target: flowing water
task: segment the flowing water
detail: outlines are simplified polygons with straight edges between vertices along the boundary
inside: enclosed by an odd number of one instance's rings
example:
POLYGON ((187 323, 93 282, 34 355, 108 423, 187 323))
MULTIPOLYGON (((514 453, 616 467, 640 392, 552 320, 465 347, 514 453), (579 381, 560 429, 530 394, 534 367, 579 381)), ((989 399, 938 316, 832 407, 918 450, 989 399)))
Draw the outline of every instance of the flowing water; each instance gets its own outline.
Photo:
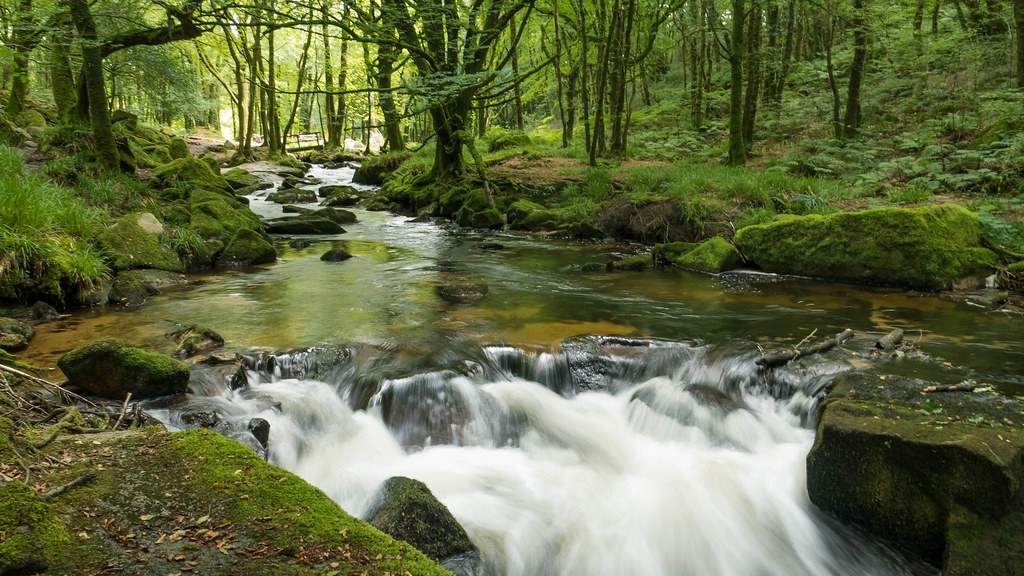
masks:
MULTIPOLYGON (((154 409, 172 427, 188 427, 198 415, 217 412, 220 431, 252 444, 245 425, 255 416, 271 422, 269 459, 312 482, 354 515, 366 515, 383 480, 398 475, 421 479, 457 518, 480 549, 488 575, 732 575, 905 574, 921 572, 881 545, 826 521, 806 498, 804 460, 813 440, 814 411, 822 389, 836 372, 864 367, 872 338, 894 327, 903 327, 922 353, 884 368, 947 383, 972 378, 1013 394, 1024 393, 1024 347, 1017 320, 961 301, 745 273, 711 277, 676 271, 613 274, 583 271, 623 251, 623 247, 462 232, 449 226, 356 209, 361 222, 346 226, 348 233, 297 251, 280 242, 281 261, 258 270, 208 276, 189 290, 159 296, 139 311, 99 311, 41 327, 31 354, 44 365, 86 338, 109 335, 169 350, 165 333, 175 323, 201 323, 225 335, 229 348, 249 353, 248 385, 232 390, 229 368, 196 368, 188 401, 154 409), (811 334, 832 334, 846 328, 858 330, 859 338, 826 356, 764 375, 753 365, 761 347, 794 343, 811 334), (466 279, 487 282, 491 292, 475 305, 447 305, 434 293, 437 286, 466 279), (340 239, 356 257, 340 264, 319 261, 327 241, 340 239)), ((311 174, 328 184, 349 182, 352 172, 317 169, 311 174)), ((279 215, 280 208, 253 196, 251 208, 267 218, 279 215)))

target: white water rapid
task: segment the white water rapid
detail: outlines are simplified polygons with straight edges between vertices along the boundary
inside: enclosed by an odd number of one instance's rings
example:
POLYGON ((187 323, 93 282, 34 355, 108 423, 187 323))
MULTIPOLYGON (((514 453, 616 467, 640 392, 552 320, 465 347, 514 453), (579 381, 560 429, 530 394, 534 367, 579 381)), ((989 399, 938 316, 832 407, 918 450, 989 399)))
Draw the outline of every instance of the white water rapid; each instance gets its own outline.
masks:
POLYGON ((360 370, 350 357, 340 367, 310 376, 308 356, 278 357, 275 368, 249 373, 249 386, 232 392, 225 387, 201 400, 240 426, 255 416, 271 422, 269 459, 316 485, 353 515, 366 515, 379 486, 392 475, 420 479, 450 509, 482 553, 489 574, 513 576, 684 575, 752 575, 905 574, 895 555, 850 533, 832 528, 815 512, 806 495, 804 461, 814 436, 805 423, 814 402, 803 391, 823 374, 789 375, 782 398, 769 395, 747 359, 713 359, 704 349, 681 347, 658 362, 623 371, 610 392, 555 393, 568 376, 563 357, 498 348, 485 350, 483 363, 463 362, 469 369, 426 371, 402 378, 377 380, 366 410, 355 410, 360 370), (541 384, 517 376, 533 375, 541 384))

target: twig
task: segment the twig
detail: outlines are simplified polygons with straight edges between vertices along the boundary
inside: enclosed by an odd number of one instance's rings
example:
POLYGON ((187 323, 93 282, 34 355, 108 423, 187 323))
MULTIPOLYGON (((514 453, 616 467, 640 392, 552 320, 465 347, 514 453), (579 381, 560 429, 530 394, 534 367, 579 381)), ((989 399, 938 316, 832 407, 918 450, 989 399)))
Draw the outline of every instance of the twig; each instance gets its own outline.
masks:
POLYGON ((41 500, 48 500, 60 495, 73 488, 82 484, 92 481, 96 476, 94 472, 89 472, 66 483, 52 489, 40 496, 41 500))
POLYGON ((818 329, 816 327, 815 329, 794 346, 794 350, 799 350, 801 346, 813 337, 817 333, 818 329))
POLYGON ((974 392, 978 387, 978 385, 972 384, 957 384, 955 385, 938 385, 928 386, 922 389, 922 393, 936 393, 959 392, 974 392))
POLYGON ((84 397, 68 390, 57 384, 35 376, 3 364, 0 364, 0 370, 1 370, 57 390, 62 393, 96 407, 96 404, 84 397))
POLYGON ((123 419, 126 413, 127 408, 132 395, 132 393, 128 392, 124 401, 122 408, 118 417, 113 427, 113 430, 117 430, 123 419))
POLYGON ((764 368, 774 368, 783 366, 794 360, 807 356, 822 353, 841 345, 854 336, 854 330, 847 329, 831 338, 824 340, 813 345, 804 350, 795 349, 780 351, 773 354, 765 355, 756 361, 757 366, 764 368))

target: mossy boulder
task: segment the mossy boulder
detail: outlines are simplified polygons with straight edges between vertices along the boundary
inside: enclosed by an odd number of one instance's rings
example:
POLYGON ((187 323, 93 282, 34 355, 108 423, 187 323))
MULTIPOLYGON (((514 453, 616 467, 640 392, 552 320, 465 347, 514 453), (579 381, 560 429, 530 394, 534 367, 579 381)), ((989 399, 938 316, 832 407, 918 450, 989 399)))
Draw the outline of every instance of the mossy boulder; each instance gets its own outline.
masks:
POLYGON ((280 204, 306 204, 315 203, 319 200, 316 192, 312 190, 295 188, 283 189, 271 193, 267 196, 267 200, 273 202, 280 204))
POLYGON ((356 223, 358 220, 356 215, 350 211, 342 209, 328 207, 309 212, 310 214, 330 220, 339 224, 345 224, 356 223))
POLYGON ((468 556, 478 556, 478 552, 464 530, 444 504, 437 500, 426 485, 419 481, 404 477, 393 477, 385 481, 378 494, 376 503, 368 516, 369 522, 384 533, 408 543, 429 557, 445 565, 447 560, 458 560, 468 556))
POLYGON ((243 267, 274 262, 277 255, 274 247, 263 235, 253 230, 244 228, 238 230, 224 249, 217 258, 217 265, 224 267, 243 267))
POLYGON ((407 152, 392 152, 383 155, 371 157, 365 160, 355 171, 353 178, 354 183, 372 185, 382 185, 386 176, 397 169, 397 168, 412 156, 407 152))
POLYGON ((610 272, 619 271, 643 271, 652 267, 653 261, 650 254, 641 254, 610 261, 606 266, 606 270, 610 272))
POLYGON ((746 258, 767 271, 875 284, 893 284, 917 289, 934 290, 948 288, 962 278, 987 274, 997 263, 996 255, 981 246, 980 224, 976 215, 961 206, 948 204, 915 208, 887 208, 827 215, 782 216, 770 223, 746 227, 736 232, 735 243, 746 258))
POLYGON ((676 254, 668 261, 673 265, 686 269, 709 273, 719 273, 737 268, 742 264, 742 260, 735 247, 722 237, 716 236, 684 252, 676 254))
POLYGON ((109 296, 110 303, 119 304, 129 307, 137 307, 142 305, 151 297, 159 294, 164 290, 173 287, 184 286, 188 284, 188 278, 183 274, 161 270, 144 269, 122 271, 114 279, 109 296))
POLYGON ((112 226, 101 233, 98 238, 101 247, 115 270, 124 270, 150 268, 180 272, 185 268, 176 252, 160 241, 160 235, 147 230, 139 222, 139 215, 130 214, 121 218, 112 226))
POLYGON ((159 186, 170 187, 176 184, 188 184, 197 189, 219 190, 226 191, 230 189, 229 182, 213 171, 208 164, 194 157, 188 156, 173 160, 156 168, 153 174, 154 178, 159 186))
POLYGON ((25 109, 15 117, 15 123, 19 126, 26 129, 33 128, 44 128, 48 125, 45 116, 38 111, 33 109, 25 109))
POLYGON ((279 219, 269 222, 267 226, 267 231, 272 234, 322 235, 332 235, 345 233, 344 229, 336 222, 315 214, 306 214, 295 217, 279 219))
POLYGON ((191 157, 187 143, 182 138, 172 138, 169 143, 168 148, 168 152, 171 158, 175 160, 191 157))
POLYGON ((557 230, 561 224, 561 219, 556 211, 550 210, 539 204, 525 199, 519 199, 512 203, 507 211, 507 219, 510 228, 529 231, 557 230))
POLYGON ((257 176, 241 168, 236 167, 226 171, 221 174, 232 190, 236 192, 242 189, 262 184, 263 180, 257 176))
POLYGON ((131 346, 113 339, 100 339, 73 350, 60 358, 58 366, 73 385, 94 395, 121 400, 129 392, 138 399, 181 393, 188 391, 189 366, 166 355, 131 346))
POLYGON ((46 572, 66 555, 71 540, 64 524, 48 505, 35 494, 32 489, 19 482, 0 483, 0 574, 34 574, 46 572))
POLYGON ((321 255, 320 260, 327 262, 342 262, 351 259, 352 255, 349 251, 346 244, 339 242, 338 243, 334 243, 328 251, 321 255))
POLYGON ((659 244, 654 247, 652 251, 652 257, 656 266, 671 266, 675 260, 695 249, 701 243, 683 242, 673 242, 671 243, 659 244))
POLYGON ((205 190, 196 190, 190 196, 191 227, 205 239, 209 240, 214 239, 227 243, 241 230, 262 231, 262 224, 258 216, 251 212, 246 205, 229 195, 205 190))
POLYGON ((867 372, 838 376, 820 415, 815 442, 807 458, 807 487, 811 502, 844 522, 856 524, 944 569, 944 574, 999 576, 1017 575, 1024 562, 1024 458, 1024 423, 1020 422, 1021 403, 991 392, 959 394, 922 394, 928 382, 867 372))
POLYGON ((456 222, 461 226, 484 229, 499 229, 503 227, 504 223, 501 217, 501 213, 497 209, 488 207, 478 211, 464 205, 455 215, 456 222))
POLYGON ((525 146, 530 144, 531 140, 528 135, 521 131, 504 131, 494 135, 490 139, 488 146, 489 152, 495 152, 511 148, 525 146))
POLYGON ((0 317, 0 350, 11 352, 16 352, 25 349, 35 333, 34 329, 30 324, 14 318, 0 317))

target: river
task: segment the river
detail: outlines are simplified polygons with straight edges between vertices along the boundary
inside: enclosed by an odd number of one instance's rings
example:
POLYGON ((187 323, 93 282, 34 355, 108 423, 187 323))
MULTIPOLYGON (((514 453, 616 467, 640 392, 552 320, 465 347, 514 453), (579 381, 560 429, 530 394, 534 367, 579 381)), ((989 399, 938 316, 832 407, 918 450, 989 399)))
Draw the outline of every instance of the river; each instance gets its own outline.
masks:
MULTIPOLYGON (((190 401, 156 413, 172 426, 186 426, 187 414, 212 409, 222 414, 221 431, 244 439, 247 420, 259 416, 271 422, 270 461, 305 477, 354 515, 365 515, 381 482, 396 474, 420 479, 447 505, 480 549, 489 573, 500 575, 734 575, 905 574, 922 572, 878 544, 826 520, 809 504, 803 463, 812 442, 816 394, 832 374, 870 364, 864 354, 877 336, 899 326, 920 351, 883 369, 951 384, 970 378, 1013 394, 1024 394, 1024 347, 1017 320, 961 300, 750 273, 709 276, 677 271, 590 273, 590 266, 629 251, 623 246, 474 232, 382 212, 354 211, 360 219, 337 238, 316 238, 311 247, 295 250, 279 239, 279 262, 259 269, 204 275, 193 288, 159 295, 139 311, 97 310, 40 327, 29 357, 45 365, 88 338, 111 336, 169 351, 167 333, 175 323, 202 324, 222 333, 230 350, 263 351, 266 360, 248 375, 250 386, 232 391, 222 371, 196 370, 190 401), (760 350, 839 332, 848 327, 859 333, 845 348, 767 376, 752 364, 760 350), (437 286, 464 279, 486 282, 490 293, 473 305, 448 305, 434 292, 437 286), (331 240, 341 240, 355 257, 339 264, 319 260, 331 240)), ((349 183, 353 171, 316 168, 310 174, 328 184, 349 183)), ((262 192, 250 199, 252 210, 267 218, 281 214, 262 192)))

